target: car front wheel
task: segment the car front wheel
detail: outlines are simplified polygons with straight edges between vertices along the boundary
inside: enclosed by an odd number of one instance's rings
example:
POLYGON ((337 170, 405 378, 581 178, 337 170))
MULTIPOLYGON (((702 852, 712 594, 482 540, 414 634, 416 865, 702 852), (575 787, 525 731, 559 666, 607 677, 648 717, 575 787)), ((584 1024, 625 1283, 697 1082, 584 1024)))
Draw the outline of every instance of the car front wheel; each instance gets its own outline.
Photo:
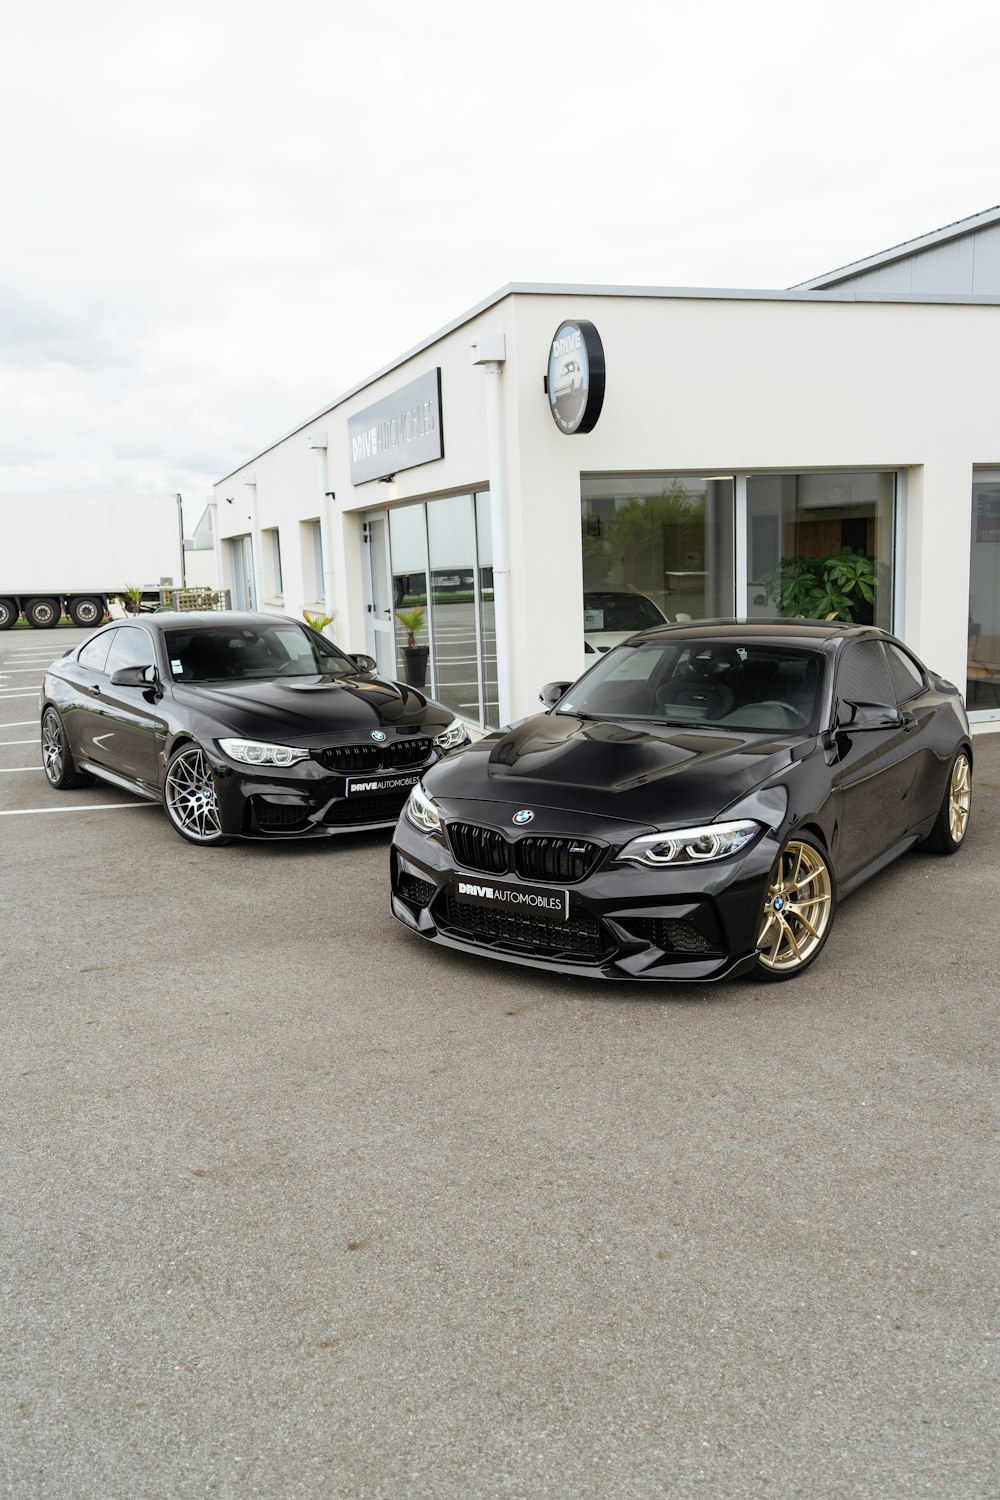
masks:
POLYGON ((815 839, 804 833, 789 839, 776 861, 763 909, 755 971, 763 979, 775 981, 793 978, 815 961, 827 940, 834 919, 835 897, 833 873, 826 853, 815 839))
POLYGON ((50 785, 59 790, 70 789, 89 784, 92 779, 88 773, 81 771, 76 767, 69 747, 64 724, 58 712, 52 707, 45 709, 41 722, 41 743, 43 768, 50 785))
POLYGON ((217 846, 229 842, 222 830, 221 818, 211 765, 199 745, 188 743, 172 756, 167 769, 163 791, 163 800, 166 813, 175 830, 185 839, 196 844, 217 846))

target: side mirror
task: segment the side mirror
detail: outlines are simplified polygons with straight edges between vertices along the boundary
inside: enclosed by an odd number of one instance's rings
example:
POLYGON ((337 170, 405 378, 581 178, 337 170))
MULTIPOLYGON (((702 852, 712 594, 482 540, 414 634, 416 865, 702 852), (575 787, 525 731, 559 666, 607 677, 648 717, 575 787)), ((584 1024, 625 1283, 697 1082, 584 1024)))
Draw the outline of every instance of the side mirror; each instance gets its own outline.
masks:
POLYGON ((111 686, 125 686, 141 688, 153 687, 157 685, 157 678, 156 669, 152 666, 128 667, 120 669, 114 672, 111 679, 111 686))
POLYGON ((906 727, 908 721, 906 716, 895 706, 862 702, 856 703, 841 701, 838 708, 837 730, 850 733, 897 729, 906 727))
POLYGON ((547 709, 555 706, 573 684, 568 681, 556 681, 545 684, 539 694, 539 700, 547 709))
POLYGON ((361 653, 351 655, 351 659, 361 672, 367 672, 376 670, 376 662, 371 656, 361 653))

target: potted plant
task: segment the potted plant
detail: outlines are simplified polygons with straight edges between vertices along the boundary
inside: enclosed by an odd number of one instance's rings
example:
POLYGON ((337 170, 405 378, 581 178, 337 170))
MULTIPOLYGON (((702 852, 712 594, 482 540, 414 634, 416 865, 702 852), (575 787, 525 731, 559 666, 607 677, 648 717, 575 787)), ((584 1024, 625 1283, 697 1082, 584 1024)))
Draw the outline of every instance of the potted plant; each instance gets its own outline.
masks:
POLYGON ((407 638, 403 650, 406 680, 409 685, 420 688, 424 688, 426 681, 429 646, 417 644, 417 633, 424 624, 424 612, 422 608, 415 607, 396 611, 396 618, 406 633, 407 638))
POLYGON ((336 609, 330 614, 312 614, 307 611, 303 610, 303 617, 308 626, 318 633, 331 640, 333 639, 332 627, 337 615, 336 609))
POLYGON ((122 600, 127 611, 134 615, 138 615, 143 596, 143 589, 139 586, 126 586, 122 591, 122 600))
POLYGON ((872 623, 877 577, 875 562, 846 545, 839 554, 822 559, 800 556, 782 557, 775 568, 760 580, 769 600, 775 603, 780 615, 829 620, 838 619, 860 623, 872 623))

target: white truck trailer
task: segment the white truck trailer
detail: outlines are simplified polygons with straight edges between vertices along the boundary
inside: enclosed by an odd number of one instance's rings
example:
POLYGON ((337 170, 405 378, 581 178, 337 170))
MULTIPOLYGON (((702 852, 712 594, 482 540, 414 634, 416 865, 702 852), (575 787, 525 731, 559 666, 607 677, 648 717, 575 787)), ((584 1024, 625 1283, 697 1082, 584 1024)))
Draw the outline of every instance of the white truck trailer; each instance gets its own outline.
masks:
POLYGON ((183 530, 180 495, 148 495, 140 496, 66 495, 30 496, 0 496, 0 630, 11 628, 22 614, 32 628, 52 628, 65 612, 79 626, 94 626, 104 618, 109 600, 127 589, 141 589, 147 601, 158 602, 164 590, 184 587, 183 530))

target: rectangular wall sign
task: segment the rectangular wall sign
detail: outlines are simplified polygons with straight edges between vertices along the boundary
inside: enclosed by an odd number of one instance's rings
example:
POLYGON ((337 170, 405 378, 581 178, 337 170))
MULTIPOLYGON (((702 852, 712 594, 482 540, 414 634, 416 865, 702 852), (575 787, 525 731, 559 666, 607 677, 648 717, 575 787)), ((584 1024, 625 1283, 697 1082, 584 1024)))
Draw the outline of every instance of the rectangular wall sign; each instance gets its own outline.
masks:
POLYGON ((352 484, 356 485, 369 480, 382 478, 442 457, 444 453, 441 411, 441 370, 436 368, 348 419, 348 438, 352 484))

